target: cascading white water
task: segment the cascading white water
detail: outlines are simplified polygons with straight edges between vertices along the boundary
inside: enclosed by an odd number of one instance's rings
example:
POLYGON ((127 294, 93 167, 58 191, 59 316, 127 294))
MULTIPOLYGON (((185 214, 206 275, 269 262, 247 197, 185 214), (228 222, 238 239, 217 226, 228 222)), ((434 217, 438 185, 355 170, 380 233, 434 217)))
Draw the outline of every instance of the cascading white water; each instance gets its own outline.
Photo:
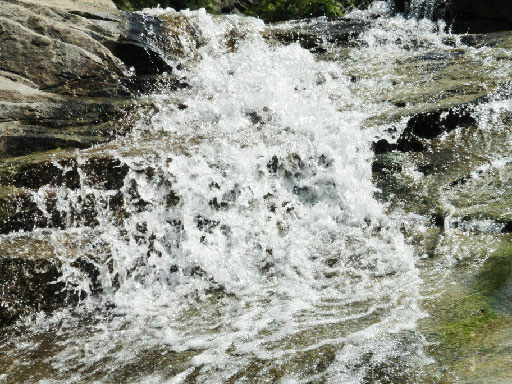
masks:
MULTIPOLYGON (((416 333, 416 323, 424 315, 419 306, 421 283, 412 250, 400 231, 402 217, 377 201, 371 177, 371 145, 377 130, 365 127, 368 120, 393 108, 381 95, 396 85, 392 64, 405 57, 411 58, 410 45, 419 46, 413 54, 421 55, 433 48, 444 50, 446 35, 429 21, 406 20, 401 17, 379 19, 360 37, 360 45, 347 54, 340 50, 332 61, 320 60, 297 44, 272 46, 261 36, 265 25, 259 20, 235 16, 213 17, 203 11, 179 13, 159 9, 150 13, 179 17, 194 25, 201 35, 201 47, 190 46, 184 36, 186 69, 180 70, 190 87, 152 96, 156 111, 141 118, 132 134, 89 152, 118 159, 127 170, 119 197, 116 191, 97 188, 82 172, 80 189, 44 187, 34 195, 43 211, 49 194, 57 201, 57 208, 67 220, 67 229, 50 232, 55 252, 64 262, 64 282, 89 293, 90 284, 71 262, 84 254, 97 269, 97 295, 89 295, 76 309, 33 321, 31 334, 52 335, 52 355, 43 359, 51 368, 53 378, 39 377, 40 383, 124 382, 155 383, 302 382, 363 383, 374 368, 404 376, 423 364, 422 337, 416 333), (93 200, 96 224, 91 228, 75 222, 72 212, 84 211, 85 201, 93 200), (121 208, 111 208, 114 197, 122 200, 121 208), (351 79, 355 73, 362 78, 356 85, 351 79)), ((20 337, 19 355, 41 347, 43 342, 29 342, 20 337)), ((47 231, 35 232, 34 236, 47 236, 47 231)))
POLYGON ((161 304, 152 304, 140 316, 165 318, 171 348, 202 350, 193 363, 203 365, 201 382, 222 381, 246 369, 256 359, 281 364, 327 345, 336 346, 341 362, 324 375, 351 381, 363 373, 351 371, 365 354, 378 363, 393 355, 397 333, 414 329, 415 320, 422 315, 417 306, 419 280, 410 248, 406 246, 396 224, 386 218, 382 206, 373 199, 369 157, 370 136, 361 131, 364 103, 349 91, 350 80, 335 63, 318 62, 312 54, 295 45, 270 48, 260 35, 263 23, 234 17, 216 20, 201 12, 187 15, 200 27, 207 44, 200 49, 201 61, 187 76, 192 87, 175 96, 188 108, 180 110, 163 99, 150 125, 142 124, 132 139, 140 143, 142 133, 149 137, 154 155, 125 160, 131 169, 153 167, 157 176, 133 175, 140 198, 150 203, 151 209, 132 214, 123 227, 129 231, 128 242, 106 239, 113 245, 114 263, 123 276, 113 299, 120 312, 144 308, 149 296, 161 304), (164 199, 169 190, 154 191, 159 180, 170 180, 181 201, 170 210, 164 199), (182 317, 191 304, 184 298, 198 295, 204 303, 207 316, 182 317), (156 251, 142 266, 135 266, 148 254, 148 242, 133 244, 141 225, 156 251), (225 39, 235 27, 241 38, 234 47, 225 47, 225 39), (171 303, 172 314, 161 303, 171 303), (135 268, 131 278, 125 273, 135 268))
POLYGON ((441 4, 445 4, 446 0, 411 0, 409 7, 409 13, 412 17, 419 18, 425 18, 432 19, 435 15, 436 11, 441 4))

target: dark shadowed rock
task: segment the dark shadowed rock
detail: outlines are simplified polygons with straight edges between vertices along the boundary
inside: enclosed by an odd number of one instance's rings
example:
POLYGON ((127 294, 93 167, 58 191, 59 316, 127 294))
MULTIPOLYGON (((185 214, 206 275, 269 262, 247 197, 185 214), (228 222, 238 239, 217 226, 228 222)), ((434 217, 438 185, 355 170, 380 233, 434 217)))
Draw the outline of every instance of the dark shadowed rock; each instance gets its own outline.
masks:
POLYGON ((406 127, 397 139, 396 143, 392 143, 385 139, 379 139, 372 144, 372 149, 376 155, 387 153, 392 151, 407 152, 421 152, 428 148, 428 141, 439 137, 441 134, 449 132, 457 128, 467 128, 476 124, 476 120, 471 114, 471 104, 464 104, 459 106, 450 108, 445 108, 419 113, 409 118, 406 127))
POLYGON ((508 0, 489 0, 485 1, 477 0, 451 0, 446 9, 446 16, 454 28, 454 32, 487 32, 512 30, 512 2, 508 0))
POLYGON ((2 188, 0 191, 0 234, 5 234, 18 231, 30 231, 37 227, 47 227, 47 220, 44 215, 39 209, 31 197, 30 193, 22 189, 10 188, 2 188))
MULTIPOLYGON (((82 183, 100 190, 118 191, 124 184, 124 180, 128 171, 128 167, 117 159, 103 155, 92 155, 81 160, 80 165, 72 153, 62 153, 56 152, 53 160, 44 154, 0 161, 0 234, 6 234, 19 231, 31 231, 37 228, 62 228, 64 224, 62 214, 55 206, 55 200, 50 194, 45 197, 46 202, 44 208, 46 214, 33 198, 33 192, 37 192, 42 187, 65 187, 70 190, 75 190, 81 187, 82 183)), ((84 209, 78 214, 71 209, 69 215, 73 217, 73 222, 80 223, 86 222, 94 227, 96 213, 93 200, 90 205, 84 202, 83 206, 89 209, 84 209)), ((120 209, 121 202, 118 196, 113 195, 108 205, 113 212, 120 209)))
MULTIPOLYGON (((89 279, 89 290, 62 279, 63 260, 57 257, 52 237, 47 234, 41 233, 39 234, 23 234, 4 240, 0 245, 0 327, 11 325, 21 317, 41 312, 50 313, 55 310, 63 307, 77 304, 79 300, 84 299, 88 292, 92 293, 97 292, 100 288, 98 281, 97 257, 86 251, 82 254, 77 253, 73 239, 65 246, 69 248, 69 258, 66 262, 89 279)), ((109 252, 103 248, 102 251, 109 252)))
POLYGON ((466 105, 457 109, 451 108, 447 110, 439 110, 422 113, 415 115, 408 121, 406 129, 416 136, 421 138, 430 139, 434 138, 445 132, 448 132, 458 127, 466 127, 476 123, 466 105))

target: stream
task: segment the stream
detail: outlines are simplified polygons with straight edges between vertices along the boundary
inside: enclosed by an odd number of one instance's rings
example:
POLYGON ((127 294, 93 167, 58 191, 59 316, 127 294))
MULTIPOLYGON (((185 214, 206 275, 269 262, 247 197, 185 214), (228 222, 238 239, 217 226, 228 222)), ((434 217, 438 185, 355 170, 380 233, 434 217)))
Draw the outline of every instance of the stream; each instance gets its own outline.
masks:
MULTIPOLYGON (((512 112, 510 74, 512 51, 498 44, 478 46, 462 35, 450 34, 443 22, 392 14, 384 2, 375 2, 367 11, 355 11, 347 16, 367 26, 346 46, 323 39, 314 50, 268 38, 276 31, 335 22, 323 19, 265 25, 260 19, 238 16, 212 16, 203 10, 178 12, 161 8, 144 11, 167 21, 172 31, 179 31, 179 51, 161 53, 188 85, 177 90, 166 85, 143 99, 134 129, 111 142, 77 152, 79 187, 48 185, 32 193, 35 203, 50 218, 58 212, 63 227, 0 235, 1 248, 17 247, 20 254, 57 258, 63 263, 60 281, 69 291, 81 292, 79 302, 50 314, 38 313, 22 319, 0 338, 0 383, 155 383, 447 383, 456 382, 449 354, 438 353, 436 304, 448 286, 455 292, 490 255, 507 236, 503 221, 473 213, 478 193, 490 188, 482 178, 489 173, 503 182, 497 186, 508 198, 507 179, 512 157, 510 128, 512 112), (424 111, 460 107, 471 120, 470 128, 455 127, 428 142, 430 150, 375 153, 375 142, 397 143, 412 117, 424 111), (120 175, 115 188, 88 175, 84 167, 88 159, 99 156, 116 160, 120 175), (389 178, 376 176, 376 160, 400 156, 401 180, 415 191, 399 192, 389 178), (435 194, 432 188, 469 174, 469 182, 435 194), (442 207, 442 225, 432 225, 433 212, 442 207)), ((428 5, 416 2, 417 15, 428 16, 428 5)), ((66 173, 65 165, 56 158, 53 162, 66 173)))

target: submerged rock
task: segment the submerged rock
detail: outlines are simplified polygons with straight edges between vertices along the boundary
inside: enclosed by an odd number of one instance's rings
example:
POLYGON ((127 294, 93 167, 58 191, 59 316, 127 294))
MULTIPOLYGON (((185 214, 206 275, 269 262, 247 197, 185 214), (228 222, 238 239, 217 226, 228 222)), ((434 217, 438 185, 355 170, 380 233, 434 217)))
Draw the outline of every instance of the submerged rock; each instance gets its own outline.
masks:
POLYGON ((507 382, 512 375, 512 367, 510 363, 510 337, 512 333, 512 313, 510 305, 510 288, 512 280, 512 249, 509 237, 488 258, 477 272, 465 272, 470 276, 465 280, 455 279, 449 289, 429 304, 431 317, 425 320, 422 326, 427 335, 436 341, 435 348, 431 348, 431 353, 443 368, 441 377, 436 377, 438 382, 488 383, 492 377, 497 382, 507 382))

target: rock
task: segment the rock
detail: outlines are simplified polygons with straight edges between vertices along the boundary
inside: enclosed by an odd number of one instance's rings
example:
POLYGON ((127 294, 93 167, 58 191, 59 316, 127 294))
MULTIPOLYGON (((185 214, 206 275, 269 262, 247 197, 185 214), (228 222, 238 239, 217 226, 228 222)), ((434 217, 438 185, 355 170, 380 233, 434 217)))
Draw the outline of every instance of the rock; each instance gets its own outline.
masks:
MULTIPOLYGON (((78 214, 70 207, 70 212, 60 212, 55 206, 55 199, 50 195, 46 196, 44 209, 46 214, 33 198, 33 193, 45 186, 54 187, 65 187, 70 190, 76 190, 85 182, 90 186, 100 190, 118 191, 124 184, 124 179, 129 169, 117 159, 102 154, 85 156, 80 161, 80 173, 75 153, 55 152, 53 160, 45 154, 22 157, 0 162, 0 234, 6 234, 19 231, 31 231, 37 228, 62 228, 64 224, 64 216, 72 217, 75 223, 86 222, 91 226, 95 225, 94 201, 78 214)), ((109 204, 110 209, 115 212, 121 209, 122 199, 115 194, 110 197, 109 204)), ((88 204, 84 202, 84 207, 88 204)))
POLYGON ((477 121, 471 115, 469 105, 464 104, 457 107, 437 110, 419 113, 409 118, 406 127, 399 137, 396 143, 391 143, 385 139, 381 139, 373 143, 372 148, 375 154, 377 155, 397 150, 401 152, 420 152, 424 150, 429 146, 423 141, 436 138, 443 133, 449 132, 457 128, 463 128, 475 125, 477 121))
POLYGON ((64 289, 64 283, 56 281, 60 275, 58 266, 50 261, 42 259, 24 259, 13 257, 6 257, 6 255, 1 255, 0 260, 0 327, 12 324, 22 316, 26 314, 42 311, 48 312, 62 306, 70 301, 75 301, 78 299, 68 294, 64 289), (50 285, 49 282, 55 282, 50 285))
POLYGON ((4 158, 22 156, 32 153, 61 148, 85 148, 93 144, 108 141, 118 133, 128 128, 129 120, 120 119, 135 111, 136 106, 132 100, 104 98, 100 99, 82 99, 70 97, 64 97, 53 99, 45 99, 45 94, 40 94, 40 100, 36 93, 33 99, 29 98, 19 102, 5 101, 0 100, 0 128, 2 133, 0 139, 0 157, 4 158))
POLYGON ((406 129, 412 134, 420 138, 431 139, 436 137, 445 132, 449 132, 458 127, 465 127, 476 124, 476 120, 471 115, 468 106, 462 106, 456 109, 451 107, 447 110, 439 110, 422 113, 415 115, 408 121, 406 129))
MULTIPOLYGON (((473 383, 508 382, 512 374, 512 367, 510 363, 510 337, 512 333, 512 319, 510 282, 512 277, 512 249, 509 239, 502 242, 496 251, 486 255, 485 260, 478 269, 466 273, 465 279, 454 279, 446 290, 436 295, 428 307, 430 317, 422 322, 421 327, 426 335, 435 342, 435 347, 431 351, 434 358, 441 363, 443 373, 432 380, 425 382, 453 382, 449 377, 456 378, 454 382, 473 383)), ((484 253, 489 253, 488 247, 484 253)), ((459 274, 465 273, 458 270, 459 274)))
POLYGON ((40 90, 61 94, 88 96, 95 95, 99 92, 106 95, 122 92, 119 88, 120 78, 128 75, 128 71, 119 60, 86 30, 92 25, 89 21, 83 22, 81 16, 70 14, 59 14, 60 10, 35 5, 31 3, 2 1, 0 11, 0 39, 2 48, 0 52, 0 70, 26 78, 40 90), (76 26, 70 29, 70 21, 76 26), (72 19, 67 21, 65 17, 72 19))
POLYGON ((498 32, 482 34, 468 34, 460 35, 461 42, 466 45, 478 48, 487 47, 500 47, 506 49, 512 48, 512 31, 506 31, 504 32, 498 32))
MULTIPOLYGON (((395 78, 388 86, 384 85, 377 89, 374 96, 376 100, 389 103, 390 109, 383 108, 381 113, 367 121, 367 126, 376 126, 400 121, 411 116, 438 111, 445 111, 474 106, 489 99, 490 95, 502 95, 506 98, 509 91, 505 81, 497 78, 495 71, 487 70, 482 70, 482 60, 472 60, 470 55, 463 54, 458 47, 448 51, 436 52, 433 46, 433 52, 427 55, 400 57, 393 65, 393 71, 381 68, 395 78)), ((486 46, 493 49, 493 55, 496 55, 494 66, 499 66, 503 62, 507 62, 505 58, 499 58, 498 49, 512 49, 512 34, 507 32, 464 36, 465 42, 470 42, 478 47, 486 46)), ((362 81, 368 79, 368 74, 363 70, 356 69, 349 74, 362 81)), ((503 65, 502 73, 504 78, 512 75, 512 67, 503 65)))
MULTIPOLYGON (((98 12, 111 12, 116 10, 116 6, 112 0, 79 0, 81 1, 73 0, 44 0, 44 5, 54 8, 61 8, 73 12, 82 12, 86 13, 91 12, 97 13, 98 12)), ((30 3, 38 5, 42 4, 40 0, 21 0, 25 3, 30 3)))
POLYGON ((30 193, 22 189, 10 187, 4 187, 0 189, 0 234, 5 234, 18 231, 30 231, 37 227, 47 227, 48 221, 44 215, 39 209, 31 197, 30 193))
MULTIPOLYGON (((91 196, 85 195, 80 205, 68 207, 64 213, 57 206, 57 201, 50 190, 41 203, 32 195, 42 187, 64 187, 71 191, 76 190, 83 183, 100 190, 117 191, 123 186, 129 168, 117 159, 105 155, 93 154, 88 157, 82 156, 79 163, 74 153, 63 151, 53 153, 54 159, 50 159, 47 153, 0 161, 0 234, 11 234, 1 240, 0 247, 0 327, 10 325, 23 316, 42 311, 49 313, 59 308, 75 304, 88 293, 73 285, 66 284, 60 279, 62 275, 62 261, 57 257, 58 253, 54 251, 55 240, 51 232, 32 231, 36 229, 55 228, 64 228, 65 224, 94 228, 97 224, 96 204, 102 204, 91 196)), ((71 248, 66 254, 76 258, 70 261, 70 265, 78 270, 90 279, 89 294, 97 293, 100 288, 96 264, 89 251, 75 250, 75 243, 71 240, 69 244, 71 248)), ((108 206, 114 215, 122 215, 123 198, 120 193, 109 195, 108 206)), ((108 250, 97 249, 97 256, 108 257, 108 250)))
MULTIPOLYGON (((508 163, 493 165, 496 159, 508 158, 510 151, 508 144, 511 124, 509 102, 511 96, 509 83, 511 66, 504 65, 502 70, 494 72, 482 68, 482 61, 470 59, 465 55, 458 55, 458 47, 438 56, 440 60, 432 60, 433 55, 401 59, 393 66, 395 72, 402 76, 397 82, 401 86, 382 90, 378 94, 391 107, 375 119, 367 122, 370 127, 382 127, 382 133, 376 136, 373 146, 375 157, 372 167, 375 182, 379 189, 377 196, 395 207, 423 216, 431 227, 442 228, 447 231, 455 230, 497 234, 510 232, 512 217, 509 208, 512 194, 508 186, 512 177, 508 163), (426 71, 432 77, 423 82, 426 71)), ((487 47, 484 52, 494 61, 490 68, 498 68, 503 60, 501 52, 511 47, 512 40, 510 32, 464 36, 465 42, 478 47, 487 47)))
POLYGON ((375 157, 372 168, 375 182, 380 189, 378 197, 409 212, 413 212, 432 219, 435 226, 444 225, 444 220, 449 217, 448 225, 452 228, 458 227, 476 232, 485 231, 509 233, 512 226, 512 215, 509 208, 512 200, 512 190, 509 186, 512 179, 512 168, 510 162, 503 162, 495 160, 498 153, 505 158, 509 152, 508 140, 510 129, 510 111, 492 111, 494 120, 490 129, 477 120, 475 115, 469 115, 470 105, 464 105, 457 109, 442 110, 427 112, 412 117, 396 143, 382 137, 374 143, 375 157), (413 148, 419 143, 418 148, 413 148))
POLYGON ((428 145, 423 141, 436 138, 443 133, 449 132, 457 128, 463 128, 475 125, 477 121, 471 116, 470 109, 470 105, 464 104, 457 107, 440 109, 416 114, 409 118, 406 127, 399 137, 396 143, 391 143, 385 139, 376 140, 372 145, 372 149, 376 155, 378 155, 393 151, 408 152, 420 152, 426 149, 428 145))
POLYGON ((31 0, 0 0, 0 157, 12 157, 61 148, 82 148, 111 139, 117 132, 129 130, 130 119, 119 119, 132 113, 138 108, 134 100, 138 95, 152 91, 163 84, 173 87, 183 86, 181 81, 173 77, 171 61, 176 57, 166 57, 163 53, 177 54, 178 39, 169 33, 161 19, 117 10, 112 2, 92 0, 78 2, 70 0, 48 0, 42 3, 31 0))

